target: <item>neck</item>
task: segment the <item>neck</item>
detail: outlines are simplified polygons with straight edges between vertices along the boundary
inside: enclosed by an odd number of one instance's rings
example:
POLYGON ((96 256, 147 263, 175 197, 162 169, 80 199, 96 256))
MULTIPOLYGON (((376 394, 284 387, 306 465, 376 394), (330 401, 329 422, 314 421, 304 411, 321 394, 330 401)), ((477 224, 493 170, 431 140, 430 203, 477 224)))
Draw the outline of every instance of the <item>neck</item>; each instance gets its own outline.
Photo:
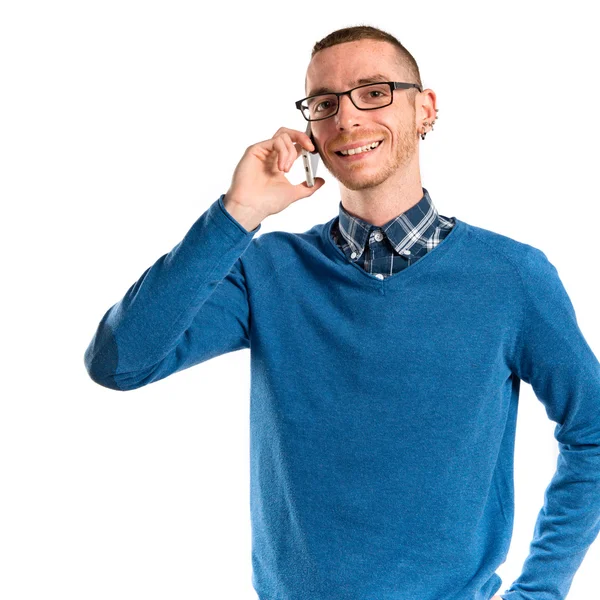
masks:
POLYGON ((418 163, 398 167, 394 174, 386 179, 378 185, 372 187, 356 190, 351 190, 340 184, 340 191, 342 206, 352 215, 358 217, 375 226, 382 226, 419 202, 423 196, 421 180, 418 163))

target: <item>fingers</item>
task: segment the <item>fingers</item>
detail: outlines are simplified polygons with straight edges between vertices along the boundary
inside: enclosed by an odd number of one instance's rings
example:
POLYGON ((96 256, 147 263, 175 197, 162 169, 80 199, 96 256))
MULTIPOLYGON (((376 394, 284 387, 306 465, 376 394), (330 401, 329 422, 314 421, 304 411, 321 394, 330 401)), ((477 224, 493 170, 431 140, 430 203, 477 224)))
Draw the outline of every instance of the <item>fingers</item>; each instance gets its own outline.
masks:
POLYGON ((296 160, 300 155, 303 148, 312 153, 316 150, 312 141, 306 133, 297 130, 281 127, 270 140, 266 140, 247 148, 247 152, 252 148, 260 148, 262 152, 270 153, 275 152, 269 159, 272 165, 277 165, 277 169, 282 172, 288 172, 291 168, 296 160))
POLYGON ((282 136, 278 136, 274 138, 273 147, 277 153, 278 157, 277 166, 280 171, 286 171, 286 165, 289 158, 289 151, 287 147, 286 143, 282 136))
POLYGON ((304 148, 312 152, 315 148, 309 136, 305 133, 301 131, 283 127, 280 127, 274 135, 273 139, 284 134, 287 134, 293 143, 297 143, 304 148))
POLYGON ((288 154, 287 159, 285 165, 286 166, 285 171, 289 171, 298 156, 298 153, 294 144, 288 134, 284 134, 280 137, 282 137, 286 145, 287 151, 288 149, 288 154))
POLYGON ((300 154, 300 150, 296 148, 291 136, 288 132, 283 132, 273 137, 273 146, 278 154, 278 167, 280 171, 287 172, 289 171, 300 154))

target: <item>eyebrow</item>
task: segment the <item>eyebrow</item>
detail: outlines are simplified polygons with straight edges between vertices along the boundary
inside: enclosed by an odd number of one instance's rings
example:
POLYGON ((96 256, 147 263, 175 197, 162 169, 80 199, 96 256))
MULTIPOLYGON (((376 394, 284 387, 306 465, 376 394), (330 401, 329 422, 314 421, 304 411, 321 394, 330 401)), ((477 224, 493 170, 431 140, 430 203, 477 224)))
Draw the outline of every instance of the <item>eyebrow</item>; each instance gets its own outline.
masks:
MULTIPOLYGON (((350 82, 350 89, 360 85, 381 81, 390 81, 389 76, 377 73, 371 76, 354 80, 350 82)), ((332 91, 328 86, 324 86, 316 89, 308 94, 307 98, 308 97, 325 93, 331 93, 332 91)))

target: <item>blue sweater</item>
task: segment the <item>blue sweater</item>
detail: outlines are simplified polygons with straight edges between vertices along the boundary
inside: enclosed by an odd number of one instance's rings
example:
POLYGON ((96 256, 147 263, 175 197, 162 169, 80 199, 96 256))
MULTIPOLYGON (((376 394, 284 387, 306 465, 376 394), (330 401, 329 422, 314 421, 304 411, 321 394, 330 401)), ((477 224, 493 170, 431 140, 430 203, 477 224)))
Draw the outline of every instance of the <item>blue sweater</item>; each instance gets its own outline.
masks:
POLYGON ((554 423, 560 452, 557 469, 547 489, 523 572, 501 596, 506 600, 564 600, 577 570, 600 529, 600 364, 578 327, 574 310, 555 268, 541 250, 458 219, 446 239, 414 264, 382 280, 349 260, 331 238, 332 219, 303 233, 246 231, 225 209, 222 195, 198 218, 178 245, 157 260, 103 317, 85 353, 85 366, 94 382, 115 390, 133 390, 228 352, 251 348, 250 464, 253 585, 261 600, 489 600, 503 583, 495 571, 505 561, 511 540, 514 510, 513 456, 520 381, 529 382, 554 423))

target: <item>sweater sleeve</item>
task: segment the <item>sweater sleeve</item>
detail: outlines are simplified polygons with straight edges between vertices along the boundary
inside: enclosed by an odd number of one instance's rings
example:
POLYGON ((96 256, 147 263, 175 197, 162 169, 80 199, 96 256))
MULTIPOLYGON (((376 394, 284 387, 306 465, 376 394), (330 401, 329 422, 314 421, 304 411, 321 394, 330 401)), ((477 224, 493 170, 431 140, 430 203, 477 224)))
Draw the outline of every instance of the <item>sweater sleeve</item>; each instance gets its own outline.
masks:
POLYGON ((537 397, 543 404, 549 418, 557 424, 554 431, 559 450, 556 471, 544 493, 544 502, 536 520, 533 539, 521 574, 502 596, 505 600, 565 600, 574 576, 600 529, 600 364, 578 326, 574 309, 556 269, 541 250, 530 246, 531 251, 523 253, 522 275, 526 298, 520 337, 517 344, 513 371, 524 381, 531 385, 537 397))
POLYGON ((119 301, 105 313, 84 355, 84 364, 91 379, 105 387, 122 391, 136 389, 219 355, 249 347, 249 307, 243 267, 240 258, 262 225, 249 232, 225 210, 222 194, 194 223, 181 242, 147 269, 119 301))

